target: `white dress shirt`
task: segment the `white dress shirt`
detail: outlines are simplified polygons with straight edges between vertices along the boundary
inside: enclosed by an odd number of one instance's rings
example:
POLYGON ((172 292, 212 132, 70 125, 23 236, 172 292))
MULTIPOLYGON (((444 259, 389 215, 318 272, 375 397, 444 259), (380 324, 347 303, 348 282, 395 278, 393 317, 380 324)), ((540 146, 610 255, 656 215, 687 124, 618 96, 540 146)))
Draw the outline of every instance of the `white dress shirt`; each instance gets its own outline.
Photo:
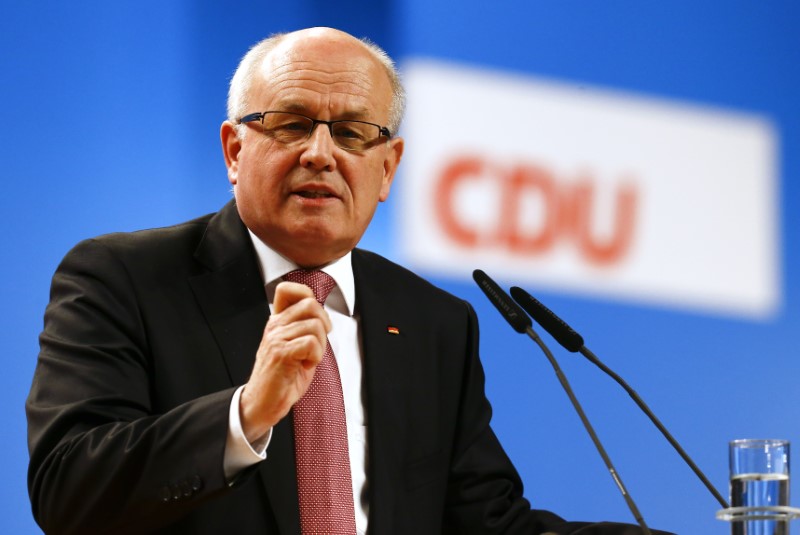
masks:
MULTIPOLYGON (((362 353, 359 318, 355 314, 355 288, 350 252, 343 257, 321 268, 337 282, 324 304, 333 326, 328 336, 339 369, 343 390, 355 510, 356 528, 359 535, 366 534, 369 504, 367 499, 366 460, 367 452, 365 415, 362 396, 362 353)), ((229 417, 229 430, 224 459, 225 474, 229 481, 240 470, 266 459, 271 430, 260 444, 250 444, 246 439, 241 426, 239 411, 239 401, 243 386, 238 388, 232 399, 229 417)), ((272 312, 276 286, 285 274, 299 267, 268 247, 250 231, 250 236, 256 251, 269 305, 272 312)))

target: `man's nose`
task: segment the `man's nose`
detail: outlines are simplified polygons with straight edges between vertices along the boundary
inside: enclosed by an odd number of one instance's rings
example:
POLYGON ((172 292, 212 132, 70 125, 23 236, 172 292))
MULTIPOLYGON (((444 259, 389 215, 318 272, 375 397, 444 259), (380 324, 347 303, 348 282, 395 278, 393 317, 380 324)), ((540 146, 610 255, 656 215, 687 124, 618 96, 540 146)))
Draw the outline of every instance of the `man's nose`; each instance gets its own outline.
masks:
POLYGON ((336 147, 332 137, 332 133, 328 125, 317 123, 305 143, 300 162, 303 167, 310 167, 321 170, 332 171, 336 168, 336 161, 334 157, 334 152, 336 147))

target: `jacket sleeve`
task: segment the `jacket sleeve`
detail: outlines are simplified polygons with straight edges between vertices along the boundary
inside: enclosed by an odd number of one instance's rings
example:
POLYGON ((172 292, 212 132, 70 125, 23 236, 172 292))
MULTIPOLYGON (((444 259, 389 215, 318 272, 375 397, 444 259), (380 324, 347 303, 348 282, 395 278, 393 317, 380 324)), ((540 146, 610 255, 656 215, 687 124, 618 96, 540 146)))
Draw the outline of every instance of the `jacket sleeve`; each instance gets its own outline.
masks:
POLYGON ((30 458, 28 484, 34 517, 46 533, 138 533, 164 526, 215 495, 227 491, 222 466, 230 400, 234 389, 222 389, 163 411, 157 410, 152 357, 137 294, 126 265, 102 242, 86 241, 68 253, 54 276, 40 341, 40 353, 26 407, 30 458))

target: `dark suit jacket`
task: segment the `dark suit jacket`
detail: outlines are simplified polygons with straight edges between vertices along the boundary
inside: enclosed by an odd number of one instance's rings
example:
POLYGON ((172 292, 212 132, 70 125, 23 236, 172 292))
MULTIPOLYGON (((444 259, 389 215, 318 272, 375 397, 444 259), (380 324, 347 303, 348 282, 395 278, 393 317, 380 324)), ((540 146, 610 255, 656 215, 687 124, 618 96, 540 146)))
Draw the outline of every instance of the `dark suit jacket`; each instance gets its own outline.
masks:
MULTIPOLYGON (((300 534, 290 416, 276 426, 266 460, 226 483, 222 467, 230 400, 235 388, 247 381, 269 311, 255 253, 232 201, 219 212, 175 227, 107 236, 83 242, 68 253, 54 276, 35 377, 26 406, 29 420, 29 489, 34 516, 47 533, 82 533, 300 534)), ((476 319, 470 306, 377 255, 355 249, 352 258, 364 351, 364 402, 368 421, 370 532, 379 534, 500 533, 538 533, 563 522, 550 512, 531 511, 518 476, 489 427, 490 407, 484 395, 476 319), (397 327, 401 334, 389 334, 387 326, 397 327)), ((563 526, 558 531, 569 532, 578 525, 563 526)))

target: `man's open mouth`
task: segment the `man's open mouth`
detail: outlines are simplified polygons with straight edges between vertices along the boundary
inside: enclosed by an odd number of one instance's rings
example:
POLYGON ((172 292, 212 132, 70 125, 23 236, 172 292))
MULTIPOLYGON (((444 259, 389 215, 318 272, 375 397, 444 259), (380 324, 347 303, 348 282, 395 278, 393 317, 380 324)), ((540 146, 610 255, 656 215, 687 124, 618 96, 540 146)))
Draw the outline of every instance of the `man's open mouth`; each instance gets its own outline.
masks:
POLYGON ((327 192, 315 191, 298 191, 294 193, 302 197, 311 199, 322 198, 326 198, 333 197, 332 193, 327 192))

